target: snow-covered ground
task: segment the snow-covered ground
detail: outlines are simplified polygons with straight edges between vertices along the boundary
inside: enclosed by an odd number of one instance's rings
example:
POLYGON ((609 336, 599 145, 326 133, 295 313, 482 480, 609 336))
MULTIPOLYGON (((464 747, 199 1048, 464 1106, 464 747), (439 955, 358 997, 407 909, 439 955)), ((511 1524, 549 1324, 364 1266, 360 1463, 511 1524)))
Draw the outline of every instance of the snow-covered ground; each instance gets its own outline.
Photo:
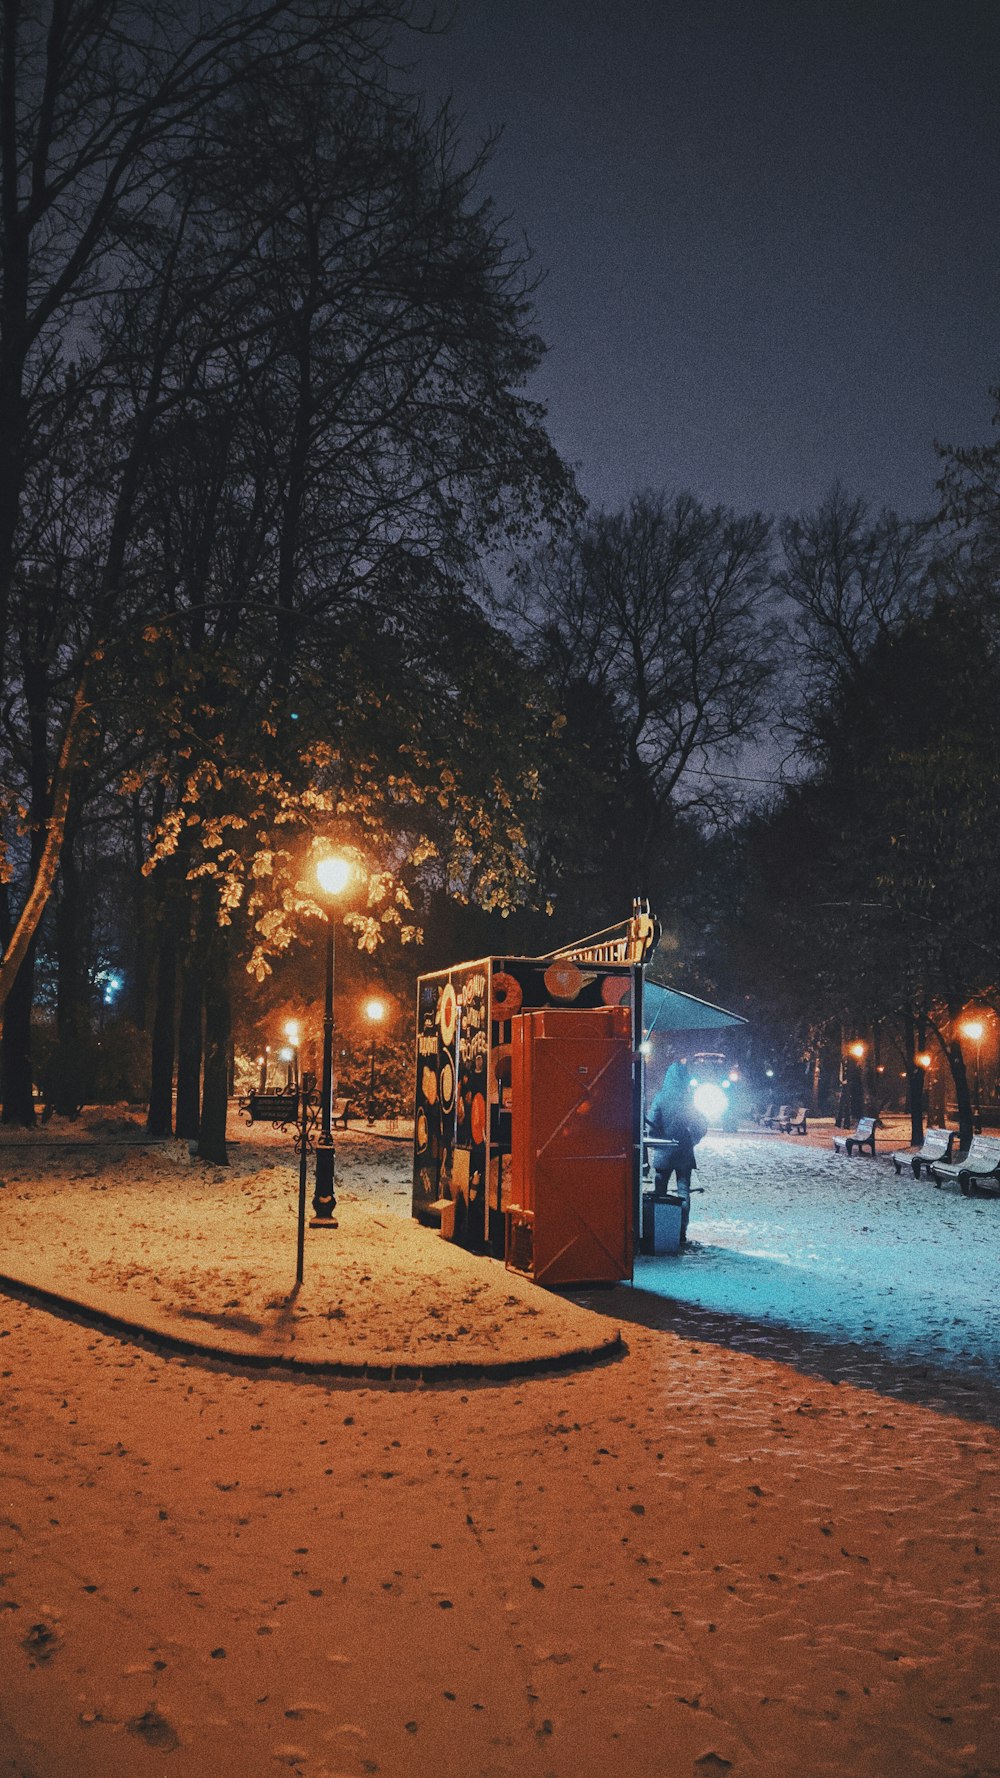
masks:
MULTIPOLYGON (((895 1180, 883 1162, 833 1160, 822 1147, 756 1136, 705 1142, 688 1255, 639 1264, 635 1285, 585 1293, 598 1323, 623 1326, 628 1349, 616 1363, 485 1386, 375 1386, 246 1371, 118 1338, 18 1299, 0 1296, 0 1775, 19 1778, 537 1778, 1000 1778, 1000 1511, 1000 1433, 990 1424, 988 1379, 948 1402, 894 1386, 960 1299, 972 1331, 942 1335, 943 1360, 956 1372, 982 1358, 1000 1204, 961 1200, 895 1180)), ((24 1261, 29 1217, 40 1254, 91 1257, 103 1291, 164 1296, 200 1276, 207 1321, 239 1313, 277 1252, 284 1277, 293 1225, 294 1159, 276 1136, 242 1131, 229 1173, 189 1163, 183 1149, 148 1151, 134 1122, 106 1117, 103 1130, 51 1128, 43 1140, 0 1140, 0 1245, 24 1261), (132 1251, 114 1246, 132 1215, 132 1251)), ((495 1292, 470 1287, 466 1263, 442 1264, 423 1326, 397 1274, 410 1235, 385 1211, 407 1211, 408 1148, 352 1132, 337 1146, 344 1235, 311 1235, 305 1264, 349 1325, 375 1312, 406 1341, 496 1318, 495 1292), (366 1216, 378 1230, 359 1266, 366 1216)), ((549 1295, 544 1313, 571 1321, 581 1310, 549 1295)))
MULTIPOLYGON (((963 1198, 955 1186, 936 1189, 926 1177, 917 1183, 907 1167, 897 1176, 889 1155, 908 1148, 908 1123, 897 1117, 879 1131, 877 1157, 834 1153, 831 1120, 812 1121, 807 1139, 768 1133, 712 1134, 700 1145, 687 1250, 671 1258, 637 1257, 633 1290, 705 1311, 698 1326, 738 1340, 740 1327, 754 1330, 754 1349, 807 1360, 807 1367, 930 1399, 966 1406, 972 1398, 986 1418, 1000 1418, 1000 1197, 963 1198)), ((353 1182, 361 1200, 404 1216, 408 1213, 408 1150, 401 1142, 395 1170, 368 1169, 353 1182)), ((619 1291, 574 1293, 608 1316, 654 1320, 619 1291)))
POLYGON ((981 1370, 1000 1379, 1000 1199, 963 1198, 954 1187, 937 1190, 929 1181, 915 1182, 907 1168, 897 1178, 884 1139, 877 1157, 835 1155, 828 1134, 807 1145, 793 1137, 761 1135, 709 1136, 701 1146, 687 1253, 675 1259, 639 1259, 636 1286, 709 1309, 819 1335, 833 1341, 880 1347, 886 1354, 961 1370, 981 1370))

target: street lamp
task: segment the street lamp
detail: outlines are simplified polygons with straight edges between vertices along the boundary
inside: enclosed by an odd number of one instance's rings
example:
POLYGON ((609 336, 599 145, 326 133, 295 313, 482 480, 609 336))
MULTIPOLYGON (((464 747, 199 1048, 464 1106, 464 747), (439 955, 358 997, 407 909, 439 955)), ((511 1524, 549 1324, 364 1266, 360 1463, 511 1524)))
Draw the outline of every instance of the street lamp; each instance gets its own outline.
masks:
POLYGON ((976 1044, 975 1074, 975 1112, 974 1127, 977 1132, 981 1131, 981 1093, 980 1070, 981 1045, 985 1027, 983 1021, 978 1019, 968 1019, 961 1026, 961 1033, 976 1044))
POLYGON ((376 997, 372 997, 365 1004, 364 1011, 372 1027, 368 1115, 369 1126, 375 1122, 374 1110, 375 1090, 376 1042, 377 1028, 385 1016, 386 1009, 384 1001, 376 997))
POLYGON ((332 1211, 336 1208, 335 1183, 335 1150, 332 1126, 334 969, 335 899, 346 887, 352 875, 352 868, 348 861, 335 855, 326 855, 316 863, 316 876, 321 890, 327 899, 325 978, 321 1104, 321 1125, 316 1147, 316 1167, 313 1206, 314 1214, 309 1226, 316 1228, 334 1228, 338 1225, 332 1211))
POLYGON ((866 1052, 866 1045, 862 1040, 857 1040, 848 1045, 848 1052, 859 1064, 863 1059, 866 1052))

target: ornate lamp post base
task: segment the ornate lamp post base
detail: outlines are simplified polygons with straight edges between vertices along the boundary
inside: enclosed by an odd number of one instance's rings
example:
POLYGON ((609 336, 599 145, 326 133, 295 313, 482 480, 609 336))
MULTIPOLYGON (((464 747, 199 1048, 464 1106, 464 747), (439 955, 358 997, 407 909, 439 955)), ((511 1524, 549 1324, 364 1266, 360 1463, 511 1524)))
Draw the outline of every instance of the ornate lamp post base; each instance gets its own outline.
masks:
POLYGON ((316 1145, 315 1188, 313 1200, 314 1215, 310 1221, 310 1228, 337 1228, 337 1222, 333 1215, 336 1205, 334 1185, 335 1169, 335 1151, 332 1139, 321 1134, 316 1145))

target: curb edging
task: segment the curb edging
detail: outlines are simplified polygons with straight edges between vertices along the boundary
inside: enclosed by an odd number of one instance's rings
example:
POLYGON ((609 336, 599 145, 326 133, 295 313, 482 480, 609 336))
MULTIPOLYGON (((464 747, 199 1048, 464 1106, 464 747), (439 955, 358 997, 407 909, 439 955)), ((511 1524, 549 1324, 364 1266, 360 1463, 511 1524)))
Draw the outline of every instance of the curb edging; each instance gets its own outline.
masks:
POLYGON ((500 1382, 593 1366, 623 1357, 629 1349, 619 1329, 612 1337, 593 1346, 511 1360, 391 1361, 358 1361, 301 1358, 283 1353, 269 1353, 196 1340, 115 1313, 0 1272, 0 1290, 2 1294, 124 1340, 146 1342, 180 1356, 202 1358, 254 1371, 276 1370, 300 1376, 391 1385, 398 1382, 421 1382, 432 1386, 461 1381, 500 1382))

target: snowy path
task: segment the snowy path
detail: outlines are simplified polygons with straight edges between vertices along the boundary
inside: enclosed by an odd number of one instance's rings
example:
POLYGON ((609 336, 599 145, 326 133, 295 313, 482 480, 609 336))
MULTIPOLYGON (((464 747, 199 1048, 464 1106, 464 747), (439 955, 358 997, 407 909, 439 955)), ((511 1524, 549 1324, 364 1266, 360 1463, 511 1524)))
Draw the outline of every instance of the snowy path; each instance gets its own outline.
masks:
POLYGON ((705 1192, 693 1199, 690 1248, 681 1259, 639 1260, 636 1286, 712 1310, 744 1316, 882 1350, 897 1356, 1000 1377, 1000 1200, 964 1199, 957 1192, 914 1181, 907 1171, 897 1177, 887 1157, 849 1159, 819 1146, 792 1145, 794 1139, 745 1136, 708 1138, 700 1147, 697 1183, 705 1192))

